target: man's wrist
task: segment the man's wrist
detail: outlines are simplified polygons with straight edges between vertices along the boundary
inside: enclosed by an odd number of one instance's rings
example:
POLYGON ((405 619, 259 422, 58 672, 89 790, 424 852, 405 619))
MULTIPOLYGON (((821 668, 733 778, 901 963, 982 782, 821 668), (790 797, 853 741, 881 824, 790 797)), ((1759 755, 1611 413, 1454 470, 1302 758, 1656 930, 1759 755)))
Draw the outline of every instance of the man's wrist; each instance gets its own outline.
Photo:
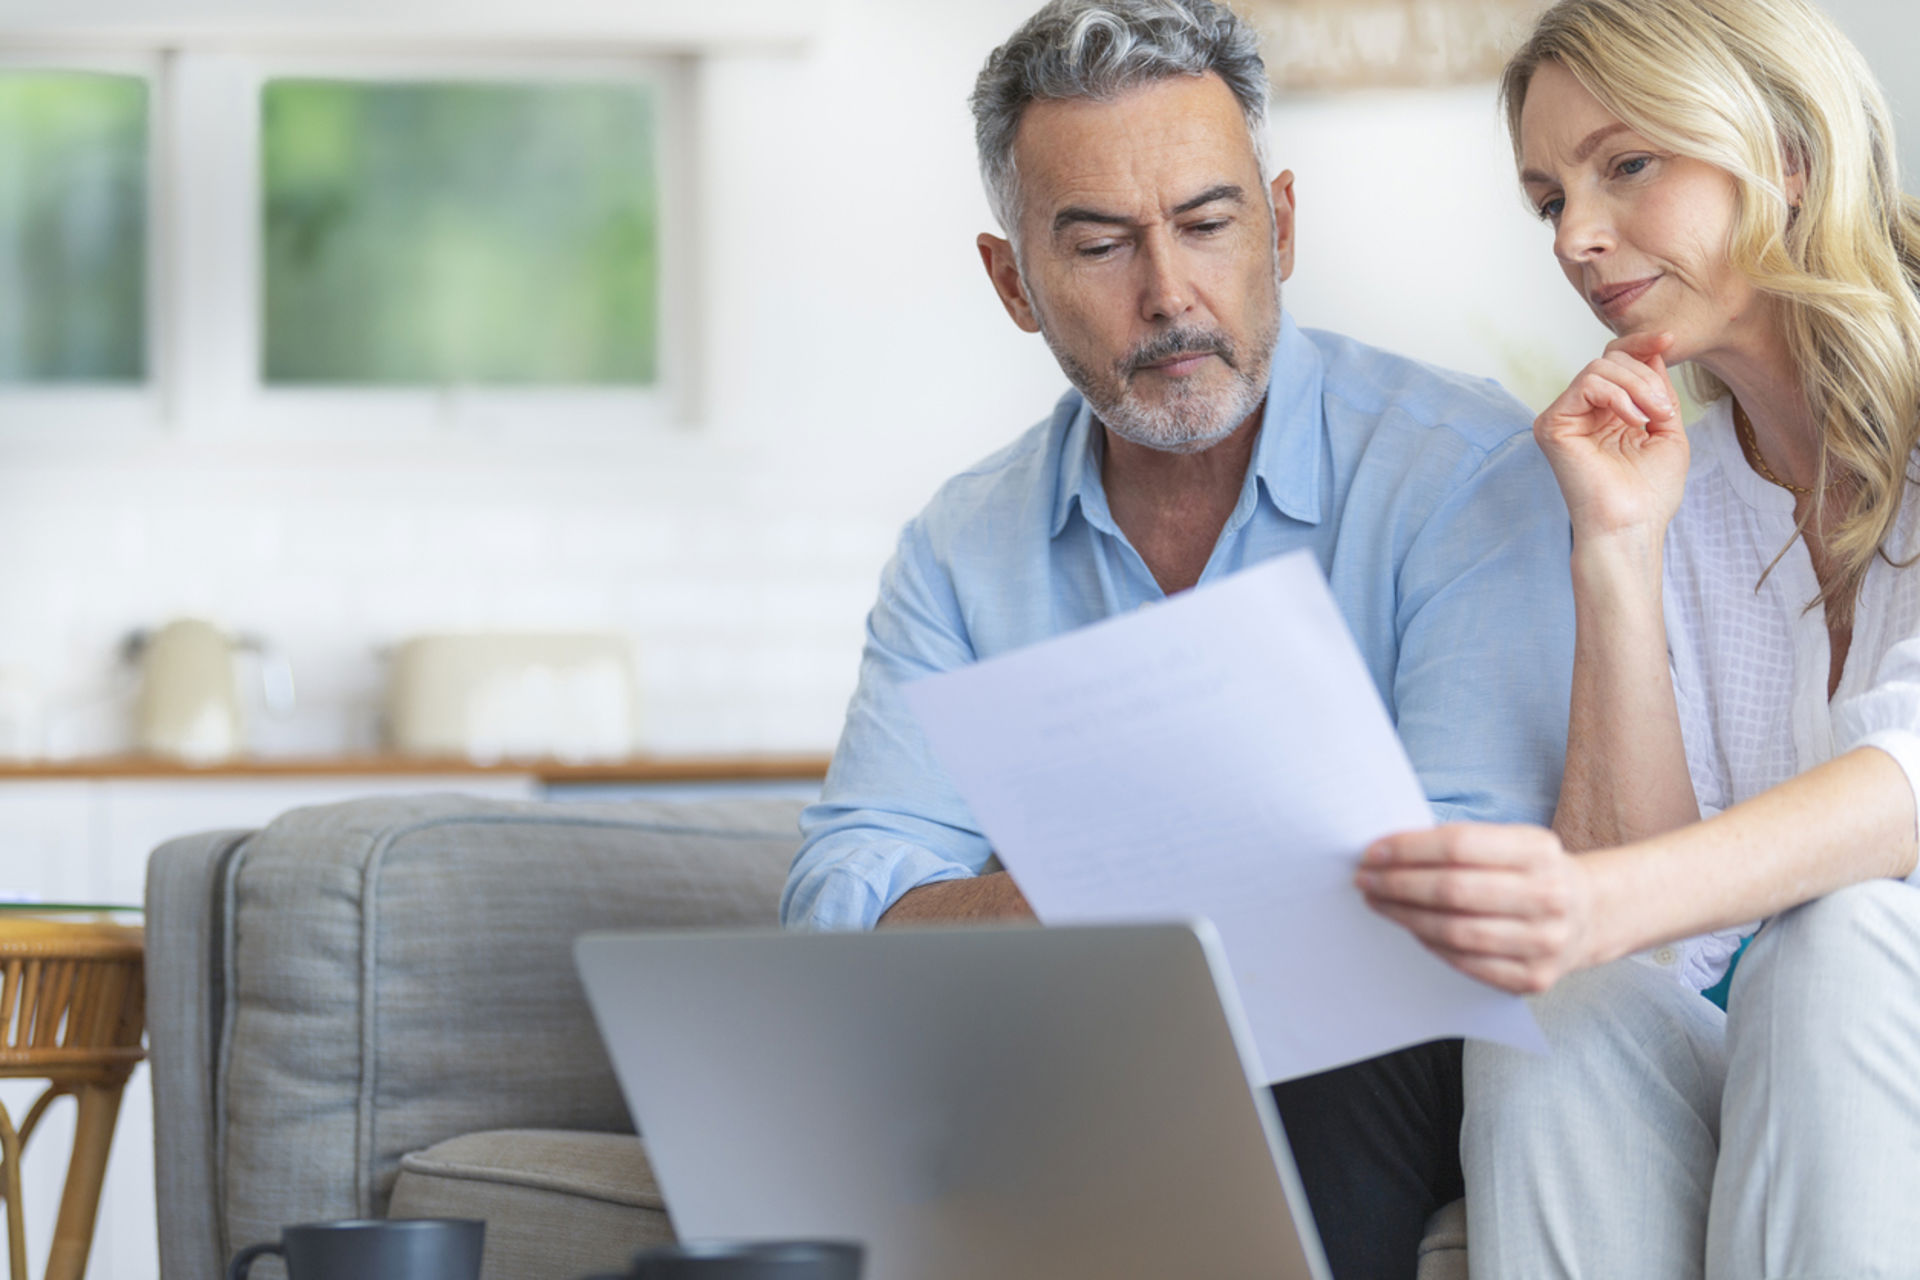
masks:
POLYGON ((1024 896, 1007 873, 1001 871, 925 884, 907 891, 882 914, 877 923, 880 927, 919 922, 1008 919, 1032 919, 1034 914, 1024 896))

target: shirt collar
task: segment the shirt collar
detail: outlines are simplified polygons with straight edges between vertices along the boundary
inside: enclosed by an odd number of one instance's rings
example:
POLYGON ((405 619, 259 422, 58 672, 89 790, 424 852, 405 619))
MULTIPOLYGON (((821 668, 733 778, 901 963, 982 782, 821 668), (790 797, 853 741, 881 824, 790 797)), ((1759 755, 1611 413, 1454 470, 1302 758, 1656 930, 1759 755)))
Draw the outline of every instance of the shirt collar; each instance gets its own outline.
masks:
POLYGON ((1291 317, 1283 313, 1281 332, 1273 357, 1268 393, 1253 469, 1274 505, 1284 514, 1307 525, 1321 521, 1322 463, 1325 433, 1322 357, 1318 348, 1298 329, 1291 317))
MULTIPOLYGON (((1307 525, 1321 520, 1322 391, 1323 371, 1319 351, 1283 311, 1280 335, 1274 352, 1260 432, 1247 483, 1262 485, 1271 503, 1284 514, 1307 525)), ((1056 538, 1062 530, 1077 498, 1088 521, 1105 532, 1115 532, 1100 476, 1103 440, 1084 397, 1069 397, 1075 412, 1065 431, 1050 532, 1056 538)), ((1247 512, 1237 509, 1229 523, 1242 523, 1247 512)))
POLYGON ((1741 445, 1732 413, 1732 400, 1730 396, 1712 402, 1688 433, 1699 455, 1711 455, 1725 476, 1728 485, 1750 508, 1792 521, 1796 500, 1789 491, 1762 478, 1751 466, 1741 445))

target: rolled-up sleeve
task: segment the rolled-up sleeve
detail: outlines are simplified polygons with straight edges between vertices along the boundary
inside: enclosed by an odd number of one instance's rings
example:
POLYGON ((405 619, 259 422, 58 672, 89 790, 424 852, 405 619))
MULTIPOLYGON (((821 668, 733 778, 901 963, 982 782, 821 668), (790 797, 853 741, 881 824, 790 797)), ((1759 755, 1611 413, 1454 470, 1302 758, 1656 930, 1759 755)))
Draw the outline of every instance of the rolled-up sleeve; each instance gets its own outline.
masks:
POLYGON ((950 577, 930 549, 920 521, 909 524, 883 576, 877 602, 869 616, 860 676, 820 802, 805 811, 800 822, 803 838, 781 900, 781 918, 787 926, 818 929, 869 929, 901 895, 923 885, 979 874, 992 858, 991 848, 933 757, 899 691, 911 680, 966 665, 975 659, 950 577))
POLYGON ((1495 449, 1460 460, 1466 473, 1435 506, 1414 538, 1398 574, 1399 654, 1391 682, 1397 728, 1440 821, 1548 822, 1555 808, 1564 765, 1574 634, 1570 572, 1571 534, 1565 507, 1550 471, 1528 434, 1515 434, 1495 449))
MULTIPOLYGON (((1863 747, 1876 748, 1891 757, 1901 768, 1914 795, 1916 823, 1920 825, 1920 636, 1892 645, 1880 662, 1872 688, 1833 707, 1835 756, 1863 747)), ((1920 864, 1907 878, 1907 882, 1920 887, 1920 864)), ((1920 838, 1920 826, 1916 827, 1916 838, 1920 838)))

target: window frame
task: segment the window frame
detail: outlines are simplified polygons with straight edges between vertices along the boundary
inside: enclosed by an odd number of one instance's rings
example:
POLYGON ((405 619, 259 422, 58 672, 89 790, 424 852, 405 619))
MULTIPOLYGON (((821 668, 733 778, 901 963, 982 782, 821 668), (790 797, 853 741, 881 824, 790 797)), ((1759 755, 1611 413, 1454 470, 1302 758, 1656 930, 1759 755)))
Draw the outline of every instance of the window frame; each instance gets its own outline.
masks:
POLYGON ((512 437, 563 430, 571 441, 623 440, 642 432, 699 421, 697 245, 694 235, 693 58, 669 53, 421 53, 362 48, 260 49, 207 45, 117 54, 0 51, 0 67, 144 73, 149 83, 147 378, 144 387, 0 385, 0 422, 38 436, 113 435, 162 430, 190 436, 328 442, 428 441, 448 435, 512 437), (654 91, 658 258, 656 382, 650 387, 441 385, 413 387, 273 386, 262 377, 264 315, 262 93, 268 81, 282 78, 453 83, 644 83, 654 91))

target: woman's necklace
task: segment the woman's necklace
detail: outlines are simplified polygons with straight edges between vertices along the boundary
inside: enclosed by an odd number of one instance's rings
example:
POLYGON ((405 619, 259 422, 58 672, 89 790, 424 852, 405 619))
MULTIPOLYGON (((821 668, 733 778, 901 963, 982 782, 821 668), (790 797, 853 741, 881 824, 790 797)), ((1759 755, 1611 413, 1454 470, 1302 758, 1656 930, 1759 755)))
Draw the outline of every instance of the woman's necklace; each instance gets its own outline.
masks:
POLYGON ((1750 455, 1756 469, 1763 478, 1775 485, 1797 495, 1809 495, 1813 492, 1811 488, 1793 484, 1776 476, 1769 467, 1758 445, 1753 426, 1743 407, 1736 400, 1733 406, 1733 415, 1738 432, 1750 455))

